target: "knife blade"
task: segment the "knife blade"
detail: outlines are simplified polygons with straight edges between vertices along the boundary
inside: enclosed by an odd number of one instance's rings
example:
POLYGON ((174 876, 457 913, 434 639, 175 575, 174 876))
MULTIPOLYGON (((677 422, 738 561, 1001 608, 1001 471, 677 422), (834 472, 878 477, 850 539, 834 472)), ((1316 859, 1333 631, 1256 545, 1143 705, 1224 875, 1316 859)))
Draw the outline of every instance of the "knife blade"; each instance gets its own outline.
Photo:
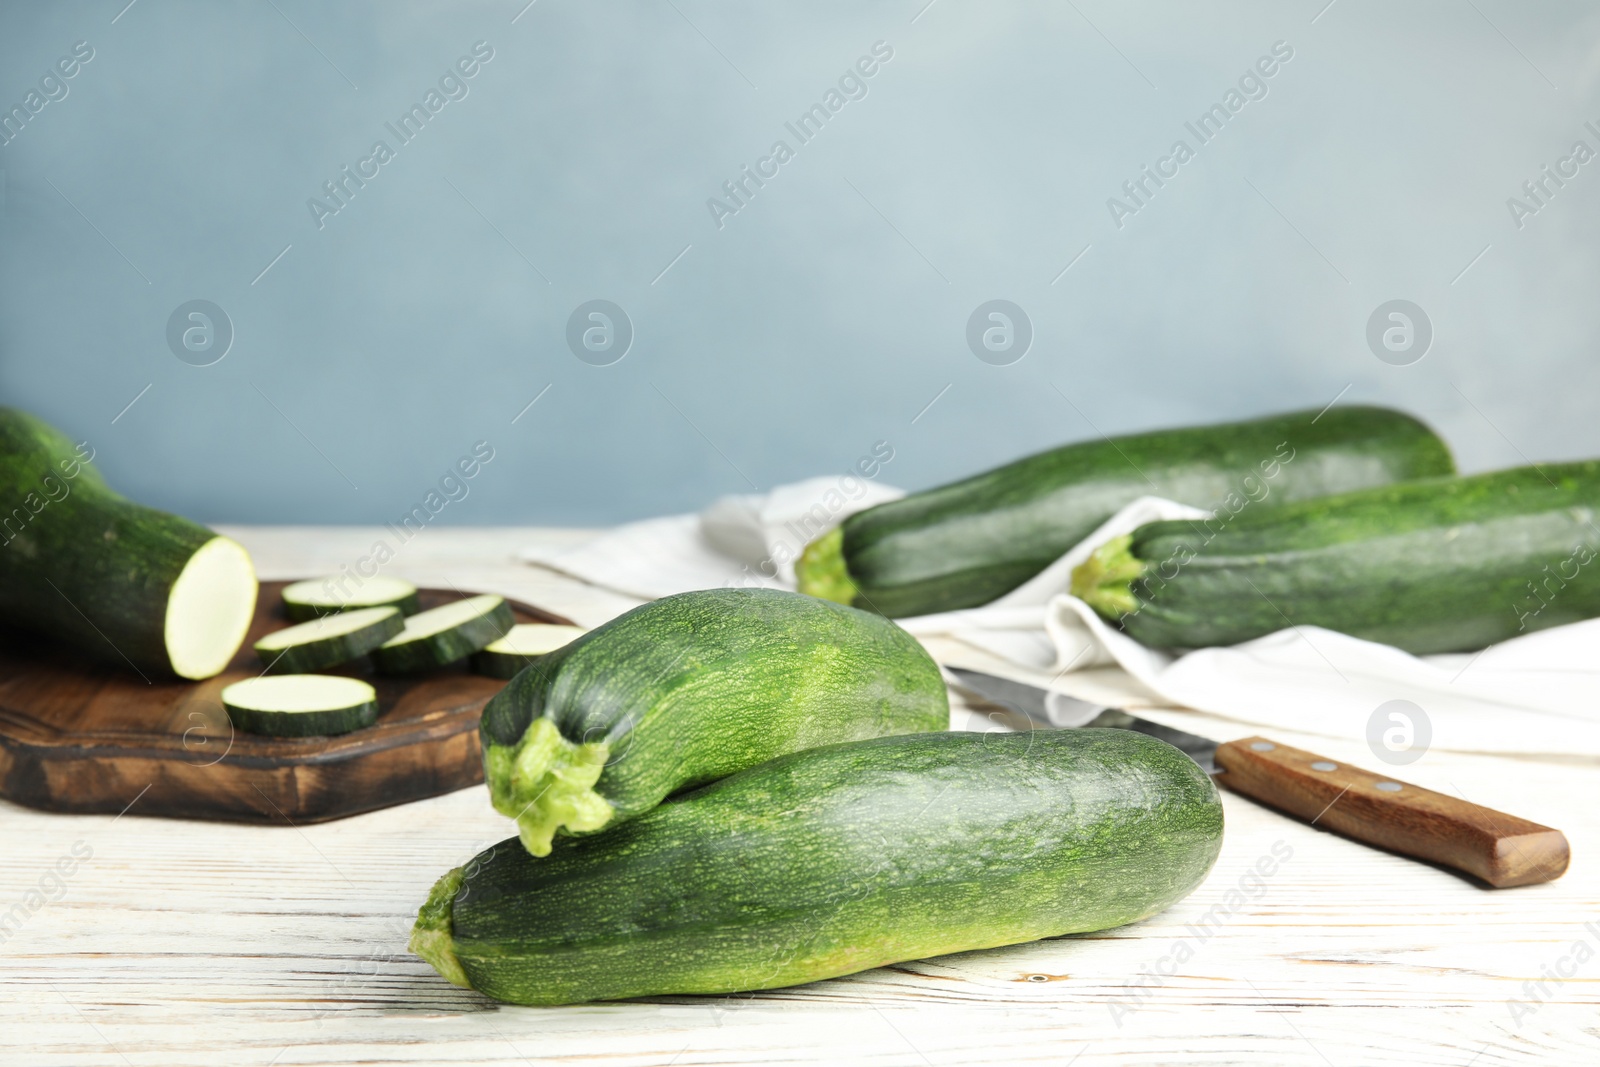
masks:
POLYGON ((1379 848, 1465 871, 1496 889, 1551 881, 1565 872, 1571 855, 1567 840, 1559 830, 1256 736, 1223 743, 1134 716, 1124 711, 983 672, 946 667, 961 688, 986 701, 1012 709, 1037 726, 1057 728, 1122 728, 1157 738, 1185 752, 1218 783, 1257 802, 1326 829, 1379 848))
POLYGON ((958 668, 945 668, 959 679, 963 687, 988 701, 1012 708, 1037 725, 1058 728, 1094 727, 1127 729, 1163 740, 1186 753, 1210 775, 1223 773, 1214 760, 1218 742, 1134 716, 1122 710, 1081 700, 1064 694, 994 675, 958 668))

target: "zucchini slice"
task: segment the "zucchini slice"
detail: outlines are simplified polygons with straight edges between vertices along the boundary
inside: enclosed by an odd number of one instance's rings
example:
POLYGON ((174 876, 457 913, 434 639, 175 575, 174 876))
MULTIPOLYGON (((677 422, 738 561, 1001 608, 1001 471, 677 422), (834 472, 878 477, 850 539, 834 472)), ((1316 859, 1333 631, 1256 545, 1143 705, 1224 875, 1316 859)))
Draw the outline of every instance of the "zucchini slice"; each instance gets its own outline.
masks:
POLYGON ((281 737, 329 736, 347 733, 371 725, 376 719, 379 711, 375 688, 366 682, 341 676, 298 674, 252 678, 232 684, 222 690, 221 700, 234 726, 246 732, 281 737))
POLYGON ((340 576, 302 580, 286 586, 281 593, 286 615, 298 622, 347 611, 373 607, 394 606, 406 617, 420 611, 417 587, 405 580, 380 575, 363 581, 354 593, 344 597, 335 590, 334 584, 347 579, 340 576))
POLYGON ((474 655, 473 666, 478 673, 497 678, 511 679, 536 658, 566 645, 587 631, 583 627, 551 624, 519 624, 513 626, 505 635, 474 655))
POLYGON ((477 595, 417 614, 406 619, 401 633, 371 651, 373 664, 381 671, 388 673, 407 673, 453 663, 482 649, 505 634, 515 622, 512 610, 504 598, 496 595, 477 595))
POLYGON ((267 634, 252 646, 268 669, 279 669, 286 673, 303 673, 337 665, 365 654, 402 632, 405 621, 396 607, 376 607, 345 612, 316 619, 267 634))

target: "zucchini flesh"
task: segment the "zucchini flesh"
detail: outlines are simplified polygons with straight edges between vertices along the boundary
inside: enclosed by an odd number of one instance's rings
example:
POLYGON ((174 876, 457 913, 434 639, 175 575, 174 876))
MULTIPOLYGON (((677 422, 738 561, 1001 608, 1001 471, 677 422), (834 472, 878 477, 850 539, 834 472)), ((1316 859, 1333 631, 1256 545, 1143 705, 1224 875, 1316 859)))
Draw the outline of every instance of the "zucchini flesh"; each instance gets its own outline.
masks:
POLYGON ((898 617, 978 606, 1009 592, 1043 570, 1122 507, 1142 495, 1157 495, 1199 507, 1217 508, 1250 500, 1249 511, 1322 495, 1454 472, 1450 453, 1434 433, 1411 416, 1384 408, 1351 406, 1318 412, 1307 411, 1244 422, 1161 431, 1073 444, 1021 459, 986 473, 861 511, 807 547, 795 569, 801 591, 898 617))
POLYGON ((725 776, 778 755, 824 744, 885 735, 944 730, 949 724, 947 692, 937 667, 918 641, 887 619, 810 597, 771 589, 713 589, 670 596, 641 606, 534 661, 486 705, 480 727, 486 782, 496 810, 517 820, 521 841, 533 855, 548 855, 555 834, 592 833, 645 812, 678 790, 725 776))
POLYGON ((514 623, 514 616, 509 604, 502 597, 485 594, 466 598, 406 618, 401 632, 370 652, 374 666, 385 673, 407 673, 450 664, 471 655, 505 634, 514 623))
POLYGON ((267 634, 252 647, 269 670, 278 669, 285 673, 303 673, 341 664, 367 653, 401 632, 405 624, 399 610, 393 607, 378 607, 344 612, 319 618, 267 634))
POLYGON ((546 859, 532 859, 513 838, 441 878, 419 913, 410 946, 445 977, 503 1001, 545 1005, 664 994, 708 994, 780 987, 847 974, 884 964, 1119 926, 1154 914, 1185 896, 1202 881, 1220 852, 1224 814, 1214 785, 1192 760, 1167 744, 1130 731, 1080 729, 1011 734, 940 733, 880 738, 792 753, 673 799, 604 835, 562 842, 546 859))
POLYGON ((230 538, 213 536, 199 547, 180 570, 169 591, 162 630, 170 671, 185 679, 210 678, 225 669, 245 637, 253 617, 258 588, 252 561, 244 548, 230 538))
POLYGON ((342 584, 351 579, 341 576, 302 580, 284 587, 281 594, 285 611, 290 619, 300 622, 345 611, 376 607, 393 606, 407 617, 419 611, 418 589, 412 583, 396 578, 379 575, 371 578, 361 579, 358 587, 348 595, 341 594, 342 584))
POLYGON ((1537 629, 1600 616, 1600 579, 1591 563, 1600 547, 1600 462, 1583 462, 1506 470, 1467 477, 1425 480, 1240 514, 1229 521, 1155 522, 1100 547, 1073 575, 1073 592, 1140 642, 1151 646, 1185 648, 1233 644, 1295 625, 1315 625, 1422 654, 1473 650, 1537 629))
POLYGON ((247 732, 282 737, 331 736, 370 726, 376 719, 379 711, 375 689, 368 683, 348 677, 304 674, 250 678, 223 688, 221 699, 234 727, 247 732))
POLYGON ((253 617, 258 587, 249 555, 239 544, 189 520, 133 503, 112 491, 90 463, 94 450, 74 443, 45 422, 16 409, 0 408, 0 497, 11 510, 0 516, 0 618, 10 625, 49 636, 108 662, 130 666, 149 677, 209 678, 223 671, 243 642, 253 617))
POLYGON ((540 656, 562 647, 586 632, 583 627, 552 624, 519 624, 513 626, 504 636, 473 656, 473 667, 479 673, 491 677, 510 679, 540 656))

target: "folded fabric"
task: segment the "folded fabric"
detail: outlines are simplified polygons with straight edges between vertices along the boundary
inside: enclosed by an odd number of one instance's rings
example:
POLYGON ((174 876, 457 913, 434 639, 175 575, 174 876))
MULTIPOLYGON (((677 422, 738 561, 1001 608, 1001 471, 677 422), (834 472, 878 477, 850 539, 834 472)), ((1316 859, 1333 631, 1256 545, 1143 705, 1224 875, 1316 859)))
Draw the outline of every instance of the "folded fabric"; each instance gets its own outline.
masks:
POLYGON ((579 546, 555 551, 531 548, 521 554, 522 561, 542 565, 604 588, 648 600, 688 590, 726 586, 795 588, 793 563, 807 543, 855 512, 904 495, 904 491, 851 475, 820 477, 781 486, 768 493, 722 497, 703 513, 671 516, 625 524, 579 546))
MULTIPOLYGON (((1175 654, 1138 645, 1068 592, 1072 570, 1103 542, 1151 520, 1207 517, 1207 512, 1150 496, 1131 503, 1024 586, 983 607, 896 620, 944 660, 1002 669, 1086 699, 1105 699, 1108 690, 1159 705, 1187 707, 1244 723, 1344 738, 1366 737, 1376 747, 1396 727, 1410 734, 1389 750, 1431 747, 1460 751, 1600 757, 1600 619, 1523 635, 1474 654, 1414 656, 1398 649, 1312 626, 1295 626, 1239 645, 1175 654)), ((629 524, 574 549, 556 554, 529 552, 523 558, 608 588, 649 599, 693 588, 733 584, 794 588, 792 562, 805 543, 853 512, 901 493, 872 483, 856 499, 843 497, 835 480, 821 477, 756 496, 724 498, 700 516, 686 515, 629 524)))

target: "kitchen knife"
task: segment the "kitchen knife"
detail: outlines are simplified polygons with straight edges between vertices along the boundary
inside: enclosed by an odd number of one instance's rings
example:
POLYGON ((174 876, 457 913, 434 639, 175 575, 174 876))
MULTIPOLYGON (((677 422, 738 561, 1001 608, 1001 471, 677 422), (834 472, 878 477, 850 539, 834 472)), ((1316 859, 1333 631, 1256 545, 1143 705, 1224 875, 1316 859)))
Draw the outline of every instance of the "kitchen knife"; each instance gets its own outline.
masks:
POLYGON ((1568 869, 1569 843, 1558 830, 1256 736, 1220 744, 1203 737, 1138 718, 1123 711, 985 673, 947 667, 962 688, 991 703, 1014 709, 1033 723, 1045 726, 1130 729, 1162 740, 1182 750, 1219 783, 1233 791, 1308 822, 1376 847, 1466 871, 1497 889, 1553 881, 1568 869))

